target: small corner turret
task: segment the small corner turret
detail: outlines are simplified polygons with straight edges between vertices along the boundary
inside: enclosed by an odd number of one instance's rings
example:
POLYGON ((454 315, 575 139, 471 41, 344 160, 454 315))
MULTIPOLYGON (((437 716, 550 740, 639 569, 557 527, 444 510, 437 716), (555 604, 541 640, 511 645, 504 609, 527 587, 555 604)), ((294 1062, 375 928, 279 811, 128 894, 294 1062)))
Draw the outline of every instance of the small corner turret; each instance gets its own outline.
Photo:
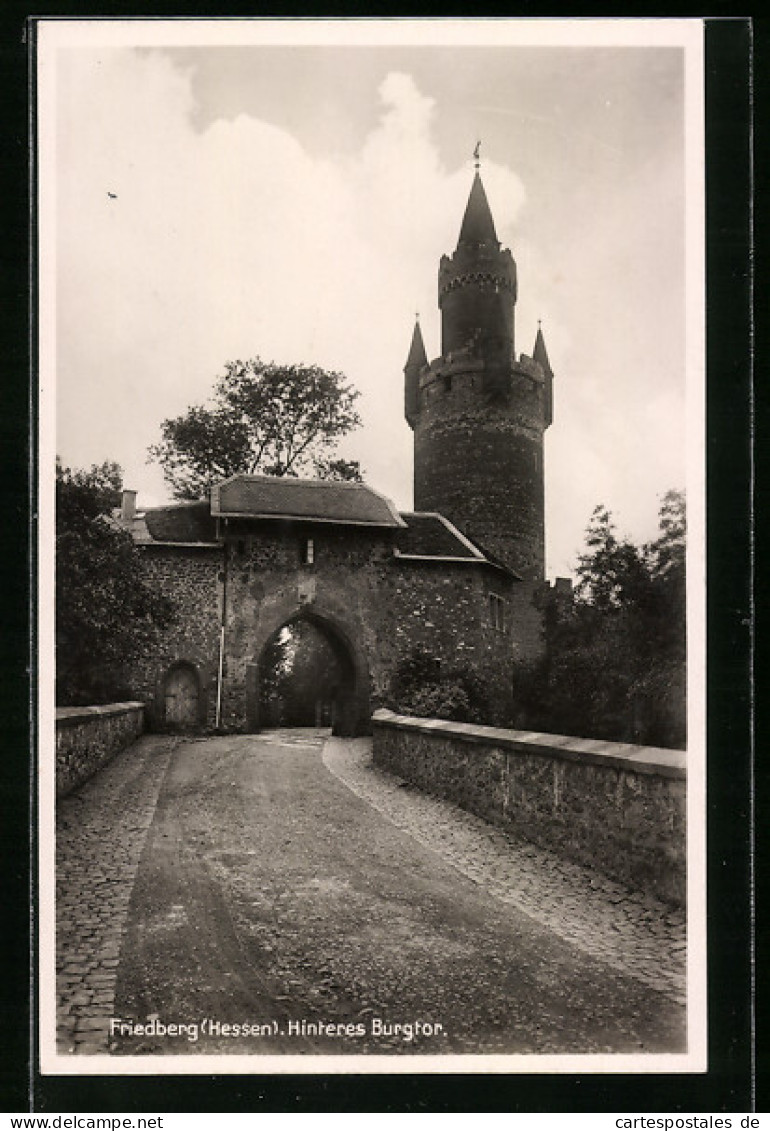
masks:
POLYGON ((418 316, 417 317, 407 360, 404 367, 405 381, 405 416, 407 421, 412 429, 418 412, 419 396, 419 380, 421 371, 427 366, 428 361, 418 316))
POLYGON ((533 359, 542 369, 545 379, 544 412, 544 424, 546 428, 553 422, 553 374, 546 349, 540 321, 538 321, 538 329, 533 354, 533 359))

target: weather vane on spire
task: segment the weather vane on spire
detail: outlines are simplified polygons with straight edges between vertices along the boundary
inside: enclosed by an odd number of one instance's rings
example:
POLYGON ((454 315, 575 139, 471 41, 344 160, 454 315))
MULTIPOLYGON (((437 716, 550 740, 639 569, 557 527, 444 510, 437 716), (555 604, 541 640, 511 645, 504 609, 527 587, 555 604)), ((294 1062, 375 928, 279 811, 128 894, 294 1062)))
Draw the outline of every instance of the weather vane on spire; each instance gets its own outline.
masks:
POLYGON ((481 140, 478 140, 474 149, 473 155, 475 163, 475 168, 477 172, 480 167, 480 150, 481 140))

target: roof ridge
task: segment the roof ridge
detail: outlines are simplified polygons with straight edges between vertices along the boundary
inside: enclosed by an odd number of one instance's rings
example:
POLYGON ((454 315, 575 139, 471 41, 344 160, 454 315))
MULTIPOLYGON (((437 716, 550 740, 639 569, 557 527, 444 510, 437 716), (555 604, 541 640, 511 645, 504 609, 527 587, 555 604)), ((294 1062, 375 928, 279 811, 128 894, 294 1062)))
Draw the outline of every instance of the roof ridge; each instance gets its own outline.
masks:
POLYGON ((351 523, 361 522, 370 525, 401 527, 405 525, 392 501, 367 483, 358 481, 254 475, 242 473, 214 484, 211 490, 211 515, 227 517, 287 517, 351 523))
POLYGON ((216 487, 231 483, 237 480, 252 482, 276 483, 320 487, 349 488, 358 489, 363 488, 375 494, 380 494, 368 484, 362 481, 352 481, 290 476, 275 476, 246 473, 239 473, 217 482, 216 487))
POLYGON ((485 550, 471 540, 453 523, 442 514, 437 511, 437 516, 442 523, 469 549, 474 553, 474 556, 484 560, 488 560, 488 556, 485 550))
POLYGON ((137 509, 137 513, 143 513, 174 508, 190 507, 200 505, 209 505, 209 500, 205 498, 196 500, 179 500, 164 504, 160 504, 156 506, 150 507, 145 506, 137 509))

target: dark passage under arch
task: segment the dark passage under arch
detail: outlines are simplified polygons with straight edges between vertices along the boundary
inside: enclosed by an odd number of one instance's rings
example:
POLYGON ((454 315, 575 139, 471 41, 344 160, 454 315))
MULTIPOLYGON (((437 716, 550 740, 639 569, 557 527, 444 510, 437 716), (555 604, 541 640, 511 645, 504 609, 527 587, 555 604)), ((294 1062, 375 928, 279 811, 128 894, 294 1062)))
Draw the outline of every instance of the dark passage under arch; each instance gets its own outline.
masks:
POLYGON ((367 732, 369 721, 368 694, 368 674, 356 660, 353 649, 342 633, 325 619, 311 614, 301 614, 287 620, 273 632, 261 650, 256 666, 251 712, 253 729, 276 726, 330 726, 334 734, 350 736, 367 732))

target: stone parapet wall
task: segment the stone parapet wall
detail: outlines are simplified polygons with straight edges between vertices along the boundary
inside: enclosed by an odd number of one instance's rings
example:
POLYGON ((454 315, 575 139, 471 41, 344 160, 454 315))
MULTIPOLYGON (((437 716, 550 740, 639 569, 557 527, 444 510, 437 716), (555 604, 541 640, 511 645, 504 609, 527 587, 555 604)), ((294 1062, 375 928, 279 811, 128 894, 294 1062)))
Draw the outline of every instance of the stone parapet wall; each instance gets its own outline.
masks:
POLYGON ((56 708, 56 797, 65 796, 84 782, 114 757, 117 752, 134 742, 144 730, 144 704, 139 701, 99 706, 56 708))
POLYGON ((520 837, 676 905, 684 905, 686 888, 686 756, 680 751, 407 717, 380 709, 373 714, 374 764, 433 794, 450 800, 520 837))

